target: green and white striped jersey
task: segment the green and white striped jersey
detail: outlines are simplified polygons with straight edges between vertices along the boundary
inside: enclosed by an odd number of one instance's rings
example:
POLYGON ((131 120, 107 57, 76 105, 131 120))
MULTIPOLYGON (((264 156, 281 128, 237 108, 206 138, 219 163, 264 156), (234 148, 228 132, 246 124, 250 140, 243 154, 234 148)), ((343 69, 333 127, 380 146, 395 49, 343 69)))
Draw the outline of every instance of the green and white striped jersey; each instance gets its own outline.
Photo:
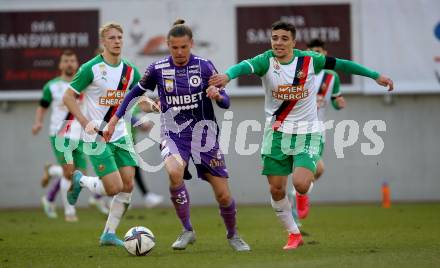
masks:
POLYGON ((45 84, 43 88, 42 95, 41 99, 51 106, 51 112, 49 130, 49 135, 52 136, 58 135, 63 136, 65 133, 65 128, 68 123, 67 120, 72 120, 73 118, 71 114, 66 107, 63 102, 63 96, 65 92, 69 87, 69 82, 65 81, 60 77, 56 77, 45 84))
POLYGON ((316 76, 314 85, 317 89, 317 102, 318 120, 325 122, 325 111, 329 104, 335 98, 341 95, 340 88, 340 81, 339 77, 337 73, 331 70, 323 70, 316 76))
POLYGON ((318 89, 315 85, 315 74, 319 73, 324 67, 325 63, 325 56, 311 51, 303 51, 294 49, 294 56, 291 62, 281 64, 276 58, 271 49, 251 59, 243 61, 251 67, 253 73, 257 74, 262 80, 263 86, 265 90, 265 105, 266 123, 270 123, 274 130, 286 133, 299 134, 321 132, 323 128, 317 117, 317 95, 318 89))
MULTIPOLYGON (((124 59, 117 65, 112 65, 105 62, 101 54, 81 66, 70 86, 77 94, 84 93, 84 115, 88 120, 96 122, 101 128, 108 122, 113 115, 124 98, 126 91, 135 86, 140 79, 140 75, 136 67, 124 59)), ((114 142, 127 134, 125 123, 122 118, 117 124, 113 135, 110 142, 114 142)), ((71 138, 81 135, 81 139, 87 142, 92 142, 96 138, 86 134, 81 130, 82 134, 75 131, 70 132, 71 138)))

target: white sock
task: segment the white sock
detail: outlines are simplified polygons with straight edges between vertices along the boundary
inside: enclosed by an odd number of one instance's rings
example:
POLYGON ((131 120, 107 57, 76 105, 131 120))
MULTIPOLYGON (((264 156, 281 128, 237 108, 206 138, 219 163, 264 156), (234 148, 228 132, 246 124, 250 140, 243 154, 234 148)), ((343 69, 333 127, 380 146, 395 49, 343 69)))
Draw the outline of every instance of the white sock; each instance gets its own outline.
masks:
POLYGON ((55 177, 59 177, 63 176, 63 170, 61 166, 57 165, 52 165, 48 168, 48 172, 51 177, 53 176, 55 177))
POLYGON ((76 212, 75 207, 69 204, 67 198, 67 193, 70 187, 71 183, 71 182, 64 177, 62 177, 61 180, 61 184, 60 184, 62 200, 64 207, 64 211, 65 215, 76 215, 76 212))
POLYGON ((271 202, 272 206, 274 209, 277 216, 280 220, 286 230, 290 233, 298 234, 300 231, 294 220, 293 215, 292 217, 291 205, 286 195, 284 198, 278 201, 274 201, 271 197, 271 202))
POLYGON ((104 232, 113 233, 115 233, 118 226, 122 217, 126 211, 130 203, 131 199, 131 193, 129 193, 121 192, 114 196, 111 204, 108 218, 105 227, 104 232))
POLYGON ((87 176, 83 175, 80 180, 80 185, 89 189, 92 193, 102 195, 107 195, 103 184, 99 177, 95 177, 87 176))

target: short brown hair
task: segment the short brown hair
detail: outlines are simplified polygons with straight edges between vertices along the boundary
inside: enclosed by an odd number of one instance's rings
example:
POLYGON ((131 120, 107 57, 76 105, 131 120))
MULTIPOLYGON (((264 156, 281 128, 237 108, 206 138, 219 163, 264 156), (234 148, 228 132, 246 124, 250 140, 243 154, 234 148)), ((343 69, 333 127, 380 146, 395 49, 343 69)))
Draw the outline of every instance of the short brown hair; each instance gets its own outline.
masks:
POLYGON ((64 49, 60 56, 60 57, 63 56, 76 56, 76 54, 73 50, 69 49, 64 49))
POLYGON ((294 40, 296 39, 296 29, 294 25, 290 23, 283 21, 277 21, 273 23, 271 28, 272 30, 272 31, 281 29, 282 30, 290 31, 294 40))
POLYGON ((63 56, 69 57, 74 56, 78 61, 78 57, 77 55, 73 50, 69 49, 67 49, 63 50, 63 51, 59 57, 59 62, 61 62, 63 56))
POLYGON ((104 34, 109 30, 113 28, 114 29, 118 30, 119 32, 123 34, 123 30, 122 26, 118 23, 114 22, 108 22, 100 27, 99 31, 99 35, 101 39, 104 38, 104 34))

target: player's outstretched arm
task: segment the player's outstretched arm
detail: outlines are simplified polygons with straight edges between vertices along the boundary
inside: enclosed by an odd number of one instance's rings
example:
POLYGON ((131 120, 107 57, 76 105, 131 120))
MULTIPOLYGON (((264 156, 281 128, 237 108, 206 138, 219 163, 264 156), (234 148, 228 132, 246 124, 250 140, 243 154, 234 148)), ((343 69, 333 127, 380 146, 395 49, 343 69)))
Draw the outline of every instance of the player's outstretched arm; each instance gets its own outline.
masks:
POLYGON ((225 74, 215 74, 211 76, 209 80, 209 84, 210 86, 221 87, 225 87, 230 80, 230 78, 225 74))
MULTIPOLYGON (((326 60, 326 66, 329 66, 333 65, 335 70, 337 70, 352 74, 358 75, 371 78, 375 80, 377 84, 383 86, 388 87, 388 91, 392 91, 394 88, 393 82, 390 78, 380 74, 379 73, 353 61, 335 58, 334 57, 335 61, 334 65, 328 62, 329 57, 326 60)), ((330 68, 325 68, 326 69, 332 69, 330 68)))
POLYGON ((388 91, 392 91, 394 89, 393 80, 388 77, 381 75, 376 79, 376 83, 382 86, 387 87, 388 87, 388 91))
POLYGON ((230 67, 226 70, 225 74, 215 74, 210 77, 209 81, 209 85, 211 86, 215 86, 220 88, 224 88, 227 84, 231 80, 243 75, 253 74, 252 70, 253 71, 250 65, 244 61, 243 61, 238 64, 234 65, 230 67))

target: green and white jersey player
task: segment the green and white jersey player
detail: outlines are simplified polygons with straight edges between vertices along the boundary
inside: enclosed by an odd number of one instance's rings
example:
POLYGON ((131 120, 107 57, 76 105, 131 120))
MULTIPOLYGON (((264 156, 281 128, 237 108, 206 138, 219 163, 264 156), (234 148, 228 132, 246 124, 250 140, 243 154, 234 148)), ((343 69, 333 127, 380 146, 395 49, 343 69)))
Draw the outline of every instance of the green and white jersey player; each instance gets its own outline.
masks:
POLYGON ((64 208, 65 220, 71 222, 78 220, 74 206, 70 205, 67 201, 67 190, 69 189, 71 177, 74 169, 86 170, 87 164, 84 156, 80 148, 73 149, 68 147, 63 150, 58 149, 70 143, 69 139, 65 137, 66 132, 69 128, 73 118, 62 101, 63 96, 78 68, 78 60, 76 54, 71 50, 66 50, 61 54, 58 67, 60 71, 60 76, 56 77, 45 84, 39 106, 36 110, 34 124, 31 131, 35 135, 39 133, 43 125, 44 118, 47 113, 49 107, 51 107, 51 112, 49 130, 49 136, 51 144, 56 160, 61 167, 54 165, 47 165, 45 169, 45 174, 42 179, 42 185, 45 186, 51 177, 60 177, 60 183, 56 188, 51 188, 47 196, 42 198, 42 204, 47 215, 51 218, 55 218, 56 214, 54 201, 57 190, 61 188, 61 192, 64 208), (58 142, 59 147, 55 146, 58 142))
POLYGON ((140 75, 135 66, 120 57, 123 45, 123 29, 118 23, 107 23, 101 27, 99 32, 101 44, 104 48, 102 54, 83 64, 64 95, 64 102, 76 119, 76 123, 69 135, 81 137, 84 143, 84 152, 89 155, 92 164, 96 173, 101 178, 85 176, 79 172, 75 172, 73 176, 73 186, 67 198, 72 205, 76 202, 82 188, 86 187, 93 193, 103 195, 114 196, 105 228, 100 240, 100 245, 115 245, 122 246, 122 241, 115 235, 116 229, 130 202, 133 186, 134 168, 137 164, 132 142, 127 132, 124 120, 120 120, 117 124, 115 133, 112 139, 107 143, 98 135, 99 129, 105 125, 117 109, 126 92, 139 81, 140 75), (80 110, 75 100, 78 94, 84 94, 84 111, 80 110))
POLYGON ((262 154, 263 169, 262 174, 267 176, 270 188, 272 205, 289 235, 288 241, 284 248, 285 250, 294 249, 303 244, 300 232, 291 214, 291 205, 286 194, 287 176, 293 172, 293 183, 296 190, 299 194, 306 194, 311 187, 320 153, 322 124, 320 124, 317 115, 317 89, 313 86, 315 77, 322 69, 333 69, 373 78, 379 84, 393 90, 393 83, 390 79, 355 62, 329 57, 313 52, 294 49, 296 30, 292 24, 279 21, 272 24, 271 41, 272 49, 252 58, 230 67, 225 74, 213 75, 210 80, 210 85, 223 87, 231 80, 243 75, 256 74, 261 78, 265 92, 266 126, 263 139, 262 154))

